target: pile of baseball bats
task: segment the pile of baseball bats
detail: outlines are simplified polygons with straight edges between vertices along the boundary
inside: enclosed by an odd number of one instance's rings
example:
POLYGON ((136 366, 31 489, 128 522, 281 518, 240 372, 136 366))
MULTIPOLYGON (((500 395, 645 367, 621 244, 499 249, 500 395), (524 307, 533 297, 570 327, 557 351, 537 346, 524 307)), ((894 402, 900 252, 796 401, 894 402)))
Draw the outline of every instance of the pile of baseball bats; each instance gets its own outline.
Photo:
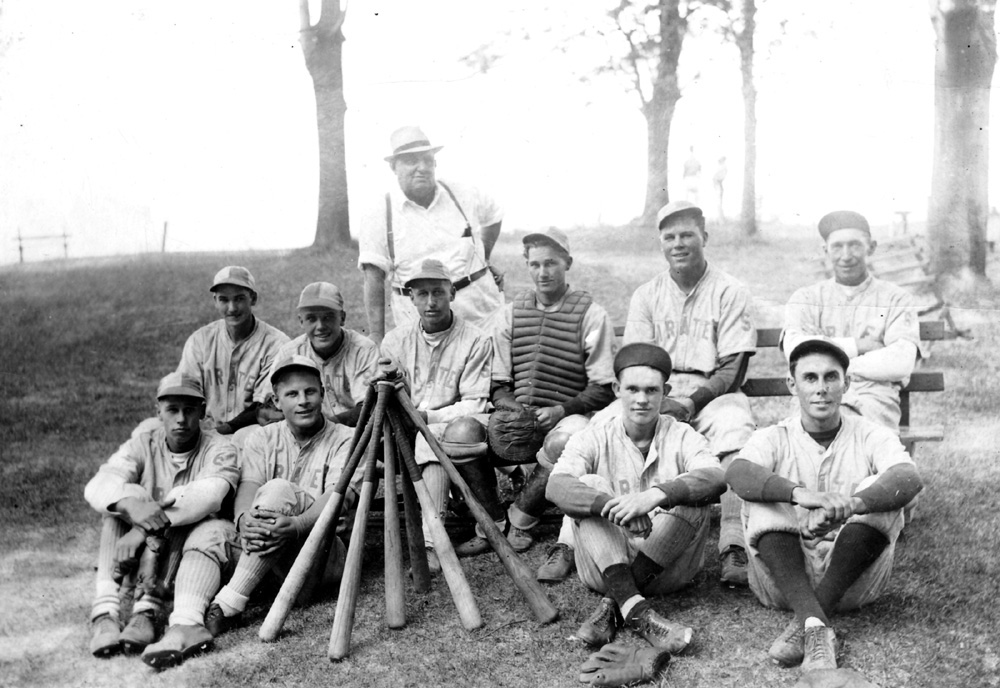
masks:
POLYGON ((515 585, 521 591, 539 623, 553 622, 559 613, 532 574, 469 488, 411 401, 394 366, 382 365, 378 376, 371 382, 350 447, 350 455, 327 503, 303 545, 259 631, 260 639, 269 642, 276 640, 291 609, 308 581, 314 580, 332 543, 347 488, 363 459, 364 475, 340 587, 328 651, 331 662, 348 656, 361 575, 362 556, 369 514, 378 482, 376 470, 380 459, 383 465, 385 492, 384 525, 385 606, 387 626, 396 629, 405 627, 404 575, 398 503, 396 497, 396 475, 400 473, 411 572, 416 592, 427 592, 431 584, 421 526, 421 511, 428 524, 435 550, 463 626, 469 631, 483 626, 478 606, 415 459, 413 445, 405 430, 405 418, 423 436, 464 500, 515 585))

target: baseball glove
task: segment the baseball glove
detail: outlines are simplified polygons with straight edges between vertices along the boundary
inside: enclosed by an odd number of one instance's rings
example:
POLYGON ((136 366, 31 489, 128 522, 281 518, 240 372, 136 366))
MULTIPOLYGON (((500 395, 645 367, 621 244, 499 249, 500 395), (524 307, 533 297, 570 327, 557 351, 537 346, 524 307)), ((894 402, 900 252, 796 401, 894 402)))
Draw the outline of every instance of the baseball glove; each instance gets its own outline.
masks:
POLYGON ((530 408, 526 407, 519 411, 507 410, 497 410, 490 417, 487 430, 489 447, 505 465, 514 465, 535 462, 538 450, 543 446, 545 434, 538 425, 536 416, 530 408))
POLYGON ((600 651, 593 653, 581 667, 579 679, 581 683, 602 687, 619 686, 656 679, 659 674, 665 670, 670 660, 670 654, 665 650, 652 647, 632 647, 619 643, 611 643, 602 647, 600 651))

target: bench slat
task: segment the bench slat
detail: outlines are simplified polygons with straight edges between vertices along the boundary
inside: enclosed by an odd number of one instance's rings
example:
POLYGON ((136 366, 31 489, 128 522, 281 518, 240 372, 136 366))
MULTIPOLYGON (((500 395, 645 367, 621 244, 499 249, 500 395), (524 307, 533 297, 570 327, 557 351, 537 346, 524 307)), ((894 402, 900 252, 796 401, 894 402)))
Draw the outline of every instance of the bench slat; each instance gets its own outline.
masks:
MULTIPOLYGON (((923 341, 939 341, 945 339, 945 325, 944 321, 935 320, 931 321, 920 321, 919 325, 920 329, 920 339, 923 341)), ((781 328, 761 328, 757 330, 758 348, 770 348, 777 347, 780 338, 781 328)), ((615 326, 614 331, 616 336, 621 337, 624 333, 624 326, 615 326)))
POLYGON ((944 431, 943 426, 937 425, 932 426, 912 427, 900 427, 900 439, 903 444, 909 444, 917 442, 932 441, 943 441, 944 437, 944 431))
MULTIPOLYGON (((790 396, 784 377, 773 377, 749 378, 742 387, 743 392, 750 397, 790 396)), ((944 381, 944 376, 942 372, 921 372, 913 373, 909 383, 902 391, 907 392, 939 392, 945 390, 944 381)))

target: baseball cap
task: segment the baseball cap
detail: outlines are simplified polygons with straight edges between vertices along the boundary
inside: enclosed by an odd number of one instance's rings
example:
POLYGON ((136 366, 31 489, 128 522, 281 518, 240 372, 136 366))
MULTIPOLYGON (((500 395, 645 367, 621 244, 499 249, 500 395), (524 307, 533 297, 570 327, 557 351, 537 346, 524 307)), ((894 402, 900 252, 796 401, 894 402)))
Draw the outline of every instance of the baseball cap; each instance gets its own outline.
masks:
POLYGON ((173 372, 162 378, 159 383, 157 391, 157 399, 161 399, 168 396, 185 396, 194 398, 204 401, 205 399, 200 381, 194 377, 178 372, 173 372))
POLYGON ((272 370, 270 377, 270 381, 273 386, 282 374, 292 370, 302 370, 314 373, 317 377, 321 377, 320 369, 314 361, 305 356, 297 354, 292 354, 276 362, 272 370))
POLYGON ((661 371, 668 380, 672 372, 672 362, 668 353, 661 347, 646 343, 633 343, 622 347, 614 358, 613 365, 614 374, 617 378, 621 371, 626 368, 636 366, 647 366, 661 371))
POLYGON ((441 261, 434 259, 426 259, 421 264, 419 271, 405 282, 404 286, 409 286, 414 282, 420 280, 445 280, 451 283, 452 279, 450 274, 441 261))
POLYGON ((306 286, 301 293, 298 305, 298 309, 311 308, 323 308, 340 311, 344 311, 344 301, 341 292, 337 286, 327 282, 315 282, 306 286))
POLYGON ((390 162, 396 157, 403 154, 411 153, 430 152, 435 153, 443 148, 443 146, 432 146, 426 134, 417 126, 404 126, 394 131, 390 137, 390 146, 392 153, 384 159, 390 162))
POLYGON ((820 234, 825 241, 829 236, 832 232, 842 229, 857 229, 871 235, 870 225, 864 216, 854 211, 844 210, 829 212, 819 221, 818 228, 820 234))
POLYGON ((661 228, 666 220, 674 215, 687 214, 697 218, 703 218, 703 212, 700 207, 689 201, 685 200, 677 200, 669 203, 663 206, 657 213, 657 229, 661 228))
POLYGON ((232 285, 246 288, 256 293, 255 280, 253 276, 247 268, 240 266, 226 266, 216 273, 213 279, 213 284, 209 291, 215 291, 216 288, 223 285, 232 285))
POLYGON ((544 232, 537 232, 526 235, 522 240, 523 244, 526 246, 530 243, 541 241, 552 245, 562 250, 567 254, 570 254, 570 248, 568 239, 565 233, 555 227, 551 227, 544 232))
POLYGON ((821 337, 815 337, 801 341, 793 348, 789 357, 789 365, 793 364, 800 358, 806 355, 816 353, 825 353, 834 357, 841 365, 846 372, 850 363, 850 359, 846 352, 839 346, 829 339, 821 337))

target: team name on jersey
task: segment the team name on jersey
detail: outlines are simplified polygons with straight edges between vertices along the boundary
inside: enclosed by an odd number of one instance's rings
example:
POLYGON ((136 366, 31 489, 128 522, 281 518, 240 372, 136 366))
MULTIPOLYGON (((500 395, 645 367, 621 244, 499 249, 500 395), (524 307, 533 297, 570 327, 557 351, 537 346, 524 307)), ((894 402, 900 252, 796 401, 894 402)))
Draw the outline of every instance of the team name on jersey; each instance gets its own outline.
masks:
POLYGON ((718 322, 712 319, 694 318, 686 318, 678 321, 668 320, 656 322, 654 326, 657 341, 669 341, 685 335, 698 340, 713 341, 718 322))

